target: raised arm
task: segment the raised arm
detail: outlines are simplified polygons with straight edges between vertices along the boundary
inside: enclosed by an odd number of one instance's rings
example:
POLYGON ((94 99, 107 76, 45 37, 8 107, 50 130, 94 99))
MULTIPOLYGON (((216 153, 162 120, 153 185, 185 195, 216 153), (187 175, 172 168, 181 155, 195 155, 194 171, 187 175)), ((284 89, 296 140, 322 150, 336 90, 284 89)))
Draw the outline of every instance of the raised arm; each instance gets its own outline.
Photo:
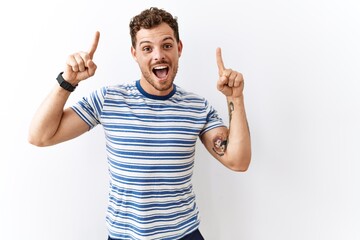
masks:
MULTIPOLYGON (((69 97, 71 92, 63 88, 56 84, 56 85, 42 103, 34 115, 30 125, 28 139, 31 144, 38 146, 48 146, 69 140, 78 136, 89 130, 89 126, 70 108, 64 109, 65 104, 69 97)), ((80 81, 87 79, 94 75, 97 67, 93 60, 94 54, 98 45, 100 33, 96 32, 93 42, 90 48, 89 52, 79 52, 71 55, 67 58, 65 69, 61 76, 66 81, 74 87, 78 85, 80 81)))
POLYGON ((249 128, 246 115, 243 92, 244 86, 244 80, 242 74, 231 69, 226 69, 223 62, 220 48, 217 48, 216 55, 217 63, 219 74, 219 79, 217 83, 217 89, 226 96, 229 114, 229 128, 222 127, 220 128, 216 128, 205 133, 201 138, 202 141, 209 152, 224 165, 230 169, 236 171, 246 171, 250 165, 251 157, 251 144, 249 128))

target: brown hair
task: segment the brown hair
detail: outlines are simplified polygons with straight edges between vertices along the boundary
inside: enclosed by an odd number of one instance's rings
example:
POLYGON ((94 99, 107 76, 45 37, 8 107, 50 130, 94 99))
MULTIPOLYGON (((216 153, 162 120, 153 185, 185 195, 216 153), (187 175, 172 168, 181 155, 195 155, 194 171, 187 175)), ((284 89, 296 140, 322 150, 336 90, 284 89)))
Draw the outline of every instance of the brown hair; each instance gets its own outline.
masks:
POLYGON ((173 29, 175 38, 178 43, 180 39, 178 27, 177 18, 172 16, 170 13, 162 9, 159 9, 155 7, 151 7, 151 8, 144 10, 139 14, 132 18, 129 25, 130 29, 130 33, 132 45, 135 49, 136 43, 136 33, 141 29, 150 29, 159 25, 162 23, 166 23, 167 24, 173 29))

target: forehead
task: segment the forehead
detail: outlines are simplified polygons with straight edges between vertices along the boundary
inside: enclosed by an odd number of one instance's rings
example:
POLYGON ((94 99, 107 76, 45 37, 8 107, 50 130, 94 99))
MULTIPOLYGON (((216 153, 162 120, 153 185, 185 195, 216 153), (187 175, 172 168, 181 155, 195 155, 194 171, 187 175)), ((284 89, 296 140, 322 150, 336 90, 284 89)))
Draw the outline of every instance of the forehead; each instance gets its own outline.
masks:
POLYGON ((140 45, 144 43, 152 43, 163 42, 163 41, 171 39, 175 41, 175 37, 173 29, 167 24, 165 23, 160 24, 160 25, 150 29, 145 29, 143 28, 139 30, 136 34, 137 45, 140 45))

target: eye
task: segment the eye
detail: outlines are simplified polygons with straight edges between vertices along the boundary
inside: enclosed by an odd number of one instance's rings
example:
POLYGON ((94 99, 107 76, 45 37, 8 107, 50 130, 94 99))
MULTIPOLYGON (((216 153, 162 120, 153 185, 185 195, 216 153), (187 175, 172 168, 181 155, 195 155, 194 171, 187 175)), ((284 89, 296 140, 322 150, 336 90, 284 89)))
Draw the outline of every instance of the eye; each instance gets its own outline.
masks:
POLYGON ((147 46, 146 46, 141 49, 145 52, 150 52, 151 51, 151 47, 147 46))
POLYGON ((164 44, 163 48, 166 49, 171 49, 172 48, 172 44, 164 44))

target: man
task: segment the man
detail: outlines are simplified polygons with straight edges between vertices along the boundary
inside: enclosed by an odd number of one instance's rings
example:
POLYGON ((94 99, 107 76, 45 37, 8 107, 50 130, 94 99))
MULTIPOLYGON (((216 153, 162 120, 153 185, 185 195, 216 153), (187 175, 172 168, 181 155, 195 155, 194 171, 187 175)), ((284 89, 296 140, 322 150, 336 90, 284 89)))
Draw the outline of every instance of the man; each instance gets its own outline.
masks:
POLYGON ((211 155, 227 167, 235 171, 246 171, 250 163, 251 155, 250 136, 246 118, 243 95, 244 80, 240 73, 224 67, 220 48, 216 53, 219 76, 217 87, 226 97, 229 110, 229 129, 225 126, 217 113, 204 98, 186 91, 173 83, 178 69, 178 61, 181 55, 183 46, 179 36, 177 19, 163 9, 151 8, 145 10, 130 21, 130 33, 132 41, 131 54, 141 69, 141 79, 131 83, 105 87, 93 92, 70 108, 64 109, 65 104, 71 92, 83 81, 94 75, 97 67, 93 60, 99 41, 100 33, 96 32, 94 40, 89 52, 81 52, 70 55, 67 60, 65 70, 57 78, 59 82, 41 105, 34 117, 30 127, 29 142, 37 146, 48 146, 60 143, 77 137, 99 124, 103 125, 105 133, 110 177, 110 186, 107 217, 109 239, 203 239, 199 231, 199 215, 191 182, 196 142, 198 136, 211 155))

